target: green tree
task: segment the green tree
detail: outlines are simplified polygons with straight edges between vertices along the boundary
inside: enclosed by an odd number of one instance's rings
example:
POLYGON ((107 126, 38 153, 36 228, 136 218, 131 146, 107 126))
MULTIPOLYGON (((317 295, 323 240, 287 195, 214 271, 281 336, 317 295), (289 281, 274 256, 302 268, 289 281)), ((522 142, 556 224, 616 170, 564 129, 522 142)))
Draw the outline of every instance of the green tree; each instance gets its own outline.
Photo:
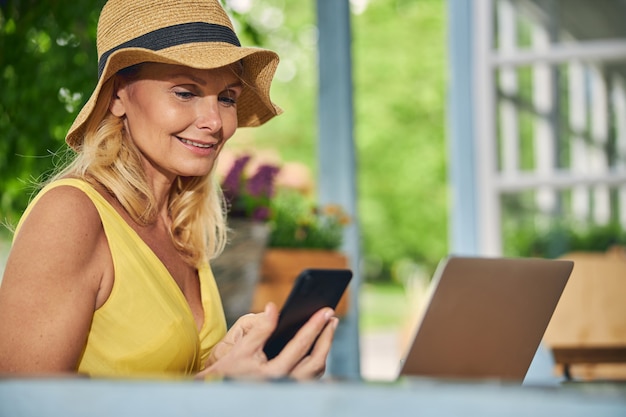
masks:
POLYGON ((444 0, 397 0, 393 1, 371 0, 366 10, 353 17, 353 38, 355 101, 355 137, 357 142, 359 169, 359 207, 361 216, 366 259, 383 266, 382 276, 402 280, 406 277, 398 275, 399 266, 408 262, 425 266, 428 275, 447 252, 448 231, 447 226, 448 200, 445 129, 446 50, 444 0))
POLYGON ((55 154, 63 148, 65 134, 80 107, 94 87, 97 73, 95 40, 97 17, 104 1, 81 2, 22 0, 8 0, 0 5, 0 114, 0 210, 2 221, 15 222, 30 197, 33 180, 37 181, 53 167, 55 154))

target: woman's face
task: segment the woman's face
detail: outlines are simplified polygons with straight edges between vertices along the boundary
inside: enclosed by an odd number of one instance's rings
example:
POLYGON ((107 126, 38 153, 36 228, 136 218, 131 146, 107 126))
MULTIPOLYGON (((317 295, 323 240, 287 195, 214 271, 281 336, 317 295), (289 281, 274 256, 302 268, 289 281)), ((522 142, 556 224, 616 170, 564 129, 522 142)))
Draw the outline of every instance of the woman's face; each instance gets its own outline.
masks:
POLYGON ((237 125, 237 111, 236 102, 242 91, 242 85, 233 68, 228 67, 211 70, 202 70, 166 64, 149 63, 140 65, 139 73, 130 80, 120 78, 109 110, 115 115, 123 118, 127 132, 141 153, 148 178, 155 179, 160 176, 171 182, 177 176, 205 176, 212 170, 218 155, 225 143, 235 132, 237 125))

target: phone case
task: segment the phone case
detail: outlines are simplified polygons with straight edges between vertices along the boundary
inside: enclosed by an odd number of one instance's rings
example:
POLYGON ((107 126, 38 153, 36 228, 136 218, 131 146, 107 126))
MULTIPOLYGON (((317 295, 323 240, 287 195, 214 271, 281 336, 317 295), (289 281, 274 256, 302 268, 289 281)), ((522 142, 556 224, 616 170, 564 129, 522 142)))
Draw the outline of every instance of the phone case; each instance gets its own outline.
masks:
POLYGON ((266 343, 264 351, 268 359, 272 359, 279 354, 284 347, 315 312, 324 307, 335 308, 348 285, 352 277, 352 272, 347 269, 306 269, 300 273, 280 313, 277 327, 266 343))

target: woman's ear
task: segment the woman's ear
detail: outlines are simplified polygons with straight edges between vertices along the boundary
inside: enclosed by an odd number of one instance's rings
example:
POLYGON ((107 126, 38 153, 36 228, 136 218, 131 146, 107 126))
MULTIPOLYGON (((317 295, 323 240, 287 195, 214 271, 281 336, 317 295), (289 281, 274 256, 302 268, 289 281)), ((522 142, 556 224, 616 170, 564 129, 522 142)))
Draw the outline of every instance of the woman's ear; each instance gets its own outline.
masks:
POLYGON ((120 82, 119 78, 116 78, 114 82, 113 96, 109 105, 109 109, 114 116, 119 117, 123 117, 126 113, 123 99, 121 97, 125 97, 125 89, 126 85, 120 82))

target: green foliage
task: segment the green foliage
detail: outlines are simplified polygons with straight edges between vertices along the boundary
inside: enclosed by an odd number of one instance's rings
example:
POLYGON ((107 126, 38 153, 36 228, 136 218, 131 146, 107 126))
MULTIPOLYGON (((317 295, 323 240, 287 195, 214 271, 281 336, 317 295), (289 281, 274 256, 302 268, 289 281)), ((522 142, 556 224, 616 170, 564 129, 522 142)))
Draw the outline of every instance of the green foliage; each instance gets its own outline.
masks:
POLYGON ((359 326, 363 332, 382 330, 388 331, 391 329, 398 328, 407 324, 407 319, 411 317, 411 308, 415 308, 411 304, 404 287, 393 283, 378 283, 375 285, 367 283, 362 287, 360 299, 360 313, 359 326))
POLYGON ((95 84, 97 69, 97 57, 95 43, 97 16, 104 1, 70 3, 58 1, 10 0, 1 4, 0 11, 0 83, 2 87, 0 98, 0 200, 1 221, 14 223, 24 208, 30 196, 31 183, 38 180, 53 167, 55 161, 52 155, 64 147, 64 136, 81 105, 87 99, 95 84))
POLYGON ((310 200, 298 192, 290 190, 280 190, 272 201, 272 217, 270 222, 271 230, 269 242, 269 247, 290 248, 301 248, 335 250, 341 247, 344 226, 349 222, 349 218, 341 208, 333 205, 318 207, 310 200))
POLYGON ((626 246, 626 233, 618 222, 605 225, 592 225, 584 227, 568 222, 563 223, 557 223, 544 232, 535 232, 530 227, 518 233, 513 237, 509 235, 509 244, 516 248, 516 255, 549 258, 557 258, 567 253, 576 251, 605 252, 613 246, 626 246))
POLYGON ((233 148, 256 148, 278 150, 283 161, 300 161, 315 171, 317 165, 316 142, 317 124, 316 111, 317 79, 317 54, 315 20, 315 0, 255 0, 249 12, 238 14, 237 27, 248 25, 261 34, 249 35, 249 30, 243 31, 240 37, 243 45, 254 45, 258 39, 261 46, 277 51, 280 56, 280 63, 272 88, 272 100, 286 111, 268 124, 252 129, 239 129, 228 145, 233 148))
MULTIPOLYGON (((355 135, 357 140, 359 167, 360 218, 363 233, 365 257, 370 259, 378 257, 388 271, 398 270, 394 265, 406 259, 425 264, 431 271, 447 252, 447 180, 445 134, 445 39, 444 2, 439 0, 393 2, 373 0, 364 13, 353 17, 355 97, 355 135)), ((402 281, 404 277, 390 276, 394 279, 402 281)))

